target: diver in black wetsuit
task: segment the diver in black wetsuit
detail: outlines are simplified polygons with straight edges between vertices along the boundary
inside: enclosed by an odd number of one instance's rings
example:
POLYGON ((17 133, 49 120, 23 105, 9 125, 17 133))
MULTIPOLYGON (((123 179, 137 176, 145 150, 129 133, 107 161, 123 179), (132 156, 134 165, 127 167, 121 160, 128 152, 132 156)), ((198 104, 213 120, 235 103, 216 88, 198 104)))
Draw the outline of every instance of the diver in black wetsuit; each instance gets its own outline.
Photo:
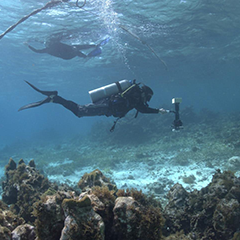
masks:
POLYGON ((101 54, 101 46, 105 45, 109 40, 109 38, 106 38, 97 45, 93 44, 77 45, 68 45, 59 41, 60 40, 52 39, 46 43, 46 47, 42 49, 36 49, 28 44, 24 43, 33 51, 37 53, 46 53, 50 55, 64 59, 64 60, 68 60, 78 56, 79 57, 85 58, 90 57, 94 57, 101 54), (91 48, 95 48, 87 55, 80 51, 84 50, 89 49, 91 48))
POLYGON ((99 101, 85 105, 80 105, 72 101, 67 100, 59 96, 57 91, 44 91, 40 90, 28 82, 26 81, 31 87, 42 94, 47 96, 44 100, 26 105, 20 108, 19 111, 30 108, 39 106, 45 103, 53 102, 54 103, 60 104, 72 112, 78 117, 89 116, 99 116, 103 115, 107 116, 113 116, 119 118, 119 119, 123 117, 131 110, 135 108, 137 112, 146 113, 165 113, 169 111, 162 108, 158 109, 148 107, 148 103, 151 99, 153 92, 151 88, 145 85, 141 87, 133 81, 130 87, 124 91, 109 96, 99 100, 99 101))

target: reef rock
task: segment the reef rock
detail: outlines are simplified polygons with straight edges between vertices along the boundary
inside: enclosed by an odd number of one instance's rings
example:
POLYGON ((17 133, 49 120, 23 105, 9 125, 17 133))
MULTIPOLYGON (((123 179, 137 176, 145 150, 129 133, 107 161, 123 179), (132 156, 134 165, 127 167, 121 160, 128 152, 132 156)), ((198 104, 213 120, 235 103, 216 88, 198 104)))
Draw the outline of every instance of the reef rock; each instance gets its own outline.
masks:
MULTIPOLYGON (((6 179, 2 184, 3 191, 2 198, 3 201, 8 204, 12 204, 12 209, 23 218, 28 222, 34 222, 35 218, 32 216, 33 206, 34 202, 38 201, 41 194, 45 192, 50 186, 50 184, 46 178, 42 175, 33 167, 26 165, 21 159, 17 167, 16 164, 11 158, 8 164, 5 169, 6 169, 5 173, 6 179)), ((30 163, 33 166, 33 162, 30 163)))
POLYGON ((118 240, 156 240, 161 238, 163 221, 161 214, 160 209, 155 208, 150 206, 146 207, 142 205, 133 198, 131 197, 117 197, 113 211, 114 215, 113 228, 113 239, 118 240))
POLYGON ((3 240, 11 240, 11 232, 8 228, 0 226, 0 239, 3 240))
POLYGON ((60 240, 78 239, 85 240, 91 239, 98 240, 105 240, 104 233, 104 223, 100 215, 96 213, 91 206, 91 202, 90 197, 86 196, 79 200, 73 199, 64 199, 62 205, 64 212, 65 216, 64 227, 61 234, 60 240))
POLYGON ((223 172, 217 171, 214 175, 211 183, 206 187, 198 191, 196 190, 190 193, 185 191, 178 183, 170 190, 169 197, 169 202, 164 210, 164 215, 166 222, 164 229, 164 235, 168 235, 171 233, 175 233, 183 229, 185 233, 195 237, 195 239, 210 239, 214 240, 225 239, 232 239, 235 233, 239 231, 240 215, 240 179, 234 176, 234 174, 230 172, 223 172))
POLYGON ((221 200, 220 201, 217 205, 213 215, 213 225, 214 229, 218 234, 221 237, 229 240, 237 229, 239 230, 240 218, 240 206, 239 202, 235 199, 226 200, 225 198, 221 200))
POLYGON ((239 239, 240 207, 240 180, 230 171, 222 172, 217 170, 208 186, 198 191, 188 192, 179 184, 175 184, 168 193, 168 202, 163 211, 161 204, 150 196, 135 189, 128 190, 118 190, 98 169, 89 174, 85 174, 79 182, 79 186, 84 190, 79 196, 69 187, 64 186, 62 191, 37 172, 33 160, 28 167, 21 159, 18 165, 11 159, 6 167, 6 179, 3 183, 3 201, 0 201, 0 240, 7 240, 54 240, 58 239, 63 240, 77 239, 86 240, 147 240, 172 239, 217 240, 221 239, 228 240, 239 239), (4 203, 11 204, 10 208, 4 203))
POLYGON ((190 223, 188 218, 186 215, 185 210, 188 204, 189 195, 182 185, 177 183, 170 190, 168 194, 168 198, 169 202, 166 206, 164 212, 164 216, 166 220, 165 225, 165 231, 164 233, 166 236, 169 230, 171 233, 175 233, 181 230, 181 229, 185 229, 189 232, 189 225, 190 223))
POLYGON ((20 218, 16 215, 10 211, 8 205, 7 205, 3 202, 0 199, 0 226, 8 228, 11 231, 17 226, 24 223, 24 219, 20 218))
POLYGON ((31 240, 35 240, 36 236, 35 232, 35 228, 32 226, 28 224, 23 224, 25 225, 21 225, 14 229, 14 231, 12 231, 12 240, 24 240, 22 239, 31 240))
POLYGON ((100 170, 96 169, 90 173, 85 173, 81 179, 78 183, 78 185, 84 192, 87 188, 91 188, 94 186, 101 186, 99 187, 107 186, 109 190, 117 190, 116 185, 113 183, 111 183, 110 179, 109 179, 103 175, 103 174, 100 170))
POLYGON ((113 190, 110 191, 107 186, 99 187, 100 186, 95 186, 90 190, 86 192, 81 193, 79 197, 79 199, 83 198, 86 194, 88 196, 91 201, 91 204, 93 208, 93 210, 101 216, 104 222, 105 228, 105 240, 109 240, 113 239, 112 236, 113 215, 113 209, 115 204, 116 194, 115 196, 115 191, 113 190))
POLYGON ((70 199, 76 196, 71 192, 63 192, 59 191, 52 195, 47 195, 40 201, 36 204, 34 213, 36 217, 37 218, 35 222, 37 235, 39 240, 52 240, 59 239, 61 235, 61 232, 64 226, 64 220, 65 218, 64 213, 62 207, 62 201, 65 199, 70 199))
POLYGON ((7 205, 1 201, 0 202, 0 239, 2 240, 6 240, 11 239, 11 232, 19 225, 24 223, 24 219, 20 218, 16 215, 10 211, 7 205))
POLYGON ((238 156, 234 156, 230 158, 229 158, 227 162, 226 163, 225 168, 229 170, 233 171, 237 172, 235 171, 240 171, 240 157, 238 156))

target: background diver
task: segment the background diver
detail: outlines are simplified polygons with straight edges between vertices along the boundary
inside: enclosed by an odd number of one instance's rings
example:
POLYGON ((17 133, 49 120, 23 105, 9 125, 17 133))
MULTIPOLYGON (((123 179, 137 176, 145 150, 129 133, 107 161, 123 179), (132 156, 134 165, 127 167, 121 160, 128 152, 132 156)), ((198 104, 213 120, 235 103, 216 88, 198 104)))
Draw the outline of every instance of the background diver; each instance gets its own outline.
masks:
POLYGON ((94 57, 100 55, 102 52, 101 47, 105 45, 109 40, 109 37, 108 37, 96 45, 94 44, 87 44, 79 45, 81 44, 70 45, 63 43, 56 39, 50 39, 50 40, 46 42, 46 47, 42 49, 36 49, 28 44, 29 43, 25 43, 31 50, 37 53, 46 53, 53 56, 61 58, 67 60, 71 59, 75 57, 83 57, 81 58, 94 57), (90 49, 94 48, 90 53, 86 54, 83 53, 82 50, 90 49))
POLYGON ((30 108, 37 107, 43 104, 53 102, 61 105, 72 112, 78 117, 91 116, 99 116, 104 115, 108 117, 113 116, 119 118, 115 121, 111 131, 114 130, 115 125, 118 120, 123 117, 131 110, 135 108, 137 111, 135 117, 137 117, 138 112, 145 113, 166 113, 169 111, 164 109, 150 108, 148 104, 154 94, 151 88, 145 85, 141 86, 134 81, 122 80, 129 82, 129 87, 123 91, 120 86, 119 82, 113 83, 116 84, 119 90, 118 93, 110 95, 93 102, 89 104, 84 105, 80 105, 72 101, 67 100, 58 95, 58 91, 44 91, 40 90, 27 81, 25 82, 28 84, 35 90, 46 96, 47 96, 44 100, 26 105, 20 108, 19 111, 30 108))

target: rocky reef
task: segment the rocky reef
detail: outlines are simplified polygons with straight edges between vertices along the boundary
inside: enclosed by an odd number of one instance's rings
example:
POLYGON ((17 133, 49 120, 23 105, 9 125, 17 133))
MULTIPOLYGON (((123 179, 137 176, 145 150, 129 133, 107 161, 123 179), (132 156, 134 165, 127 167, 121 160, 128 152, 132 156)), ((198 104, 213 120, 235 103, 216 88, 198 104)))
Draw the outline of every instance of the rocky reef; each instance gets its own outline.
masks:
POLYGON ((16 214, 21 216, 28 222, 34 222, 35 218, 32 214, 33 208, 33 204, 40 199, 41 194, 42 194, 49 189, 51 185, 48 180, 35 169, 34 161, 31 161, 27 166, 22 159, 19 161, 18 166, 11 158, 5 168, 5 172, 6 180, 2 184, 3 191, 2 198, 3 202, 11 206, 12 211, 16 214))
POLYGON ((190 192, 184 189, 182 185, 177 183, 169 190, 167 205, 163 208, 160 200, 155 200, 154 196, 144 194, 136 189, 118 190, 114 182, 104 176, 99 169, 79 177, 79 192, 67 186, 57 186, 38 172, 33 161, 26 165, 22 159, 17 165, 11 158, 5 169, 5 180, 3 184, 3 194, 0 203, 0 239, 5 240, 88 240, 149 240, 172 239, 231 240, 240 239, 240 180, 230 171, 223 172, 219 170, 214 174, 211 182, 204 188, 190 192))
POLYGON ((169 202, 163 211, 163 215, 166 220, 164 230, 165 235, 177 232, 183 230, 193 239, 232 239, 234 235, 239 237, 240 221, 240 179, 235 177, 233 173, 228 171, 222 173, 219 171, 214 174, 211 184, 199 191, 188 192, 179 184, 175 184, 169 192, 168 195, 169 202))

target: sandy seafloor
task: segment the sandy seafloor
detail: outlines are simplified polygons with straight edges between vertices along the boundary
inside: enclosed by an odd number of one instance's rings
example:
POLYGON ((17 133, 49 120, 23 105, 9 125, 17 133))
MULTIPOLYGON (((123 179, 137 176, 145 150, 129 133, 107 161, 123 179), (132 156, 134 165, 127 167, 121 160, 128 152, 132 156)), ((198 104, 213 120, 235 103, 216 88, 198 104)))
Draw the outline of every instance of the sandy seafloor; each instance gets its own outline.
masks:
MULTIPOLYGON (((144 155, 137 164, 134 160, 135 154, 128 154, 128 157, 123 161, 119 163, 116 163, 113 169, 109 168, 102 168, 96 163, 92 166, 85 166, 75 170, 69 176, 63 170, 72 164, 73 160, 67 158, 62 161, 53 161, 48 163, 44 168, 45 170, 49 169, 47 176, 50 181, 55 181, 61 183, 66 183, 70 185, 76 185, 84 173, 88 173, 96 169, 100 169, 104 175, 112 179, 117 185, 118 189, 135 188, 141 190, 145 193, 151 192, 153 194, 160 197, 165 195, 169 190, 173 184, 178 183, 182 184, 187 190, 191 191, 195 189, 199 190, 207 185, 211 180, 216 169, 224 169, 223 164, 217 160, 213 162, 214 167, 207 167, 205 163, 198 163, 192 162, 187 166, 171 165, 171 159, 173 159, 175 155, 174 153, 165 154, 160 151, 155 152, 144 157, 144 155), (194 176, 193 182, 185 184, 184 177, 194 176), (51 174, 51 170, 58 167, 59 171, 51 174), (143 161, 147 159, 147 162, 143 161)), ((88 149, 90 147, 82 145, 79 151, 88 149)), ((124 151, 124 149, 115 150, 113 149, 109 149, 110 152, 124 151)), ((4 168, 1 168, 0 173, 2 177, 4 174, 4 168)), ((26 163, 35 158, 30 158, 28 159, 24 159, 26 163)), ((183 149, 183 151, 188 151, 188 149, 183 149)), ((13 157, 13 159, 18 160, 13 157)), ((53 147, 52 151, 54 151, 53 147)))
MULTIPOLYGON (((2 147, 0 152, 1 156, 1 166, 7 165, 9 157, 18 162, 21 158, 27 163, 34 158, 38 170, 50 179, 49 180, 68 184, 74 187, 83 175, 97 169, 101 170, 105 175, 114 181, 119 189, 135 188, 140 189, 145 193, 150 193, 165 203, 168 190, 176 183, 180 183, 187 191, 199 190, 207 185, 211 180, 213 175, 217 169, 234 171, 236 176, 240 177, 240 163, 239 114, 226 115, 226 116, 208 113, 204 116, 202 113, 200 118, 193 119, 186 121, 184 129, 178 132, 172 132, 170 128, 156 117, 150 116, 143 116, 138 119, 128 122, 131 116, 122 121, 116 128, 115 133, 109 133, 108 129, 112 126, 112 121, 98 122, 89 134, 81 136, 77 135, 73 137, 57 139, 43 140, 28 141, 14 144, 16 145, 2 147), (142 123, 148 121, 148 126, 142 123), (131 124, 134 124, 135 129, 131 124)), ((4 177, 4 169, 2 166, 0 170, 1 177, 4 177)), ((165 117, 162 121, 170 121, 171 117, 165 117)), ((183 111, 183 118, 190 110, 183 111)))

